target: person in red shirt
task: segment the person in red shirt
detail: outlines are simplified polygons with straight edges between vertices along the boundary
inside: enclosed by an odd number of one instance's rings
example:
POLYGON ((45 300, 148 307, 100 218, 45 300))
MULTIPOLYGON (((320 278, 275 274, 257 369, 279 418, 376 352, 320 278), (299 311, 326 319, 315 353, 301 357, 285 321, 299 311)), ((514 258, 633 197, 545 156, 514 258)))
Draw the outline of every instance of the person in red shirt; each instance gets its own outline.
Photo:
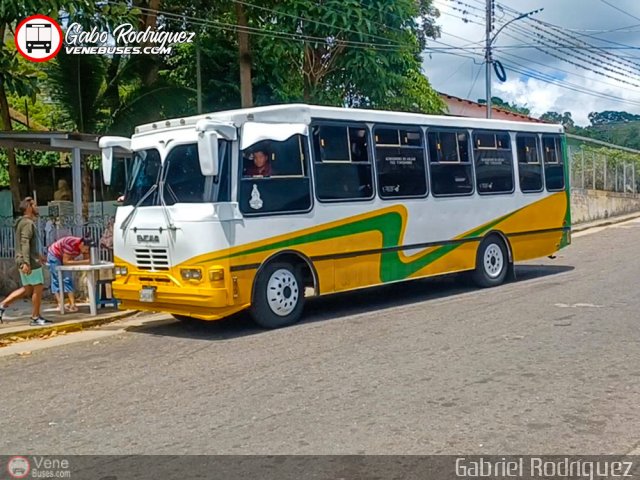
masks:
POLYGON ((67 293, 69 298, 69 303, 68 312, 74 312, 78 311, 75 301, 74 289, 71 272, 63 272, 63 286, 59 285, 58 273, 57 268, 62 265, 77 264, 90 264, 89 253, 92 240, 79 237, 71 236, 61 237, 48 248, 47 261, 49 266, 51 277, 51 291, 56 297, 59 309, 64 301, 64 294, 67 293), (83 258, 78 260, 79 255, 83 258))
POLYGON ((244 174, 245 177, 267 177, 271 176, 271 164, 269 156, 264 150, 258 150, 253 153, 253 164, 246 168, 244 174))

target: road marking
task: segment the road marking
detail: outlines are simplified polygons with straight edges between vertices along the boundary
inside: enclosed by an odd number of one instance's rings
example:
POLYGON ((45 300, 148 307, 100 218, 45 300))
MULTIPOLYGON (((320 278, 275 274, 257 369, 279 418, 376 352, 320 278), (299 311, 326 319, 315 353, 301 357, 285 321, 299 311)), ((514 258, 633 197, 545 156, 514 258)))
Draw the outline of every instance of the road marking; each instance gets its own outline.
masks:
POLYGON ((579 303, 571 304, 558 303, 553 305, 560 308, 603 308, 603 305, 598 305, 586 303, 579 303))

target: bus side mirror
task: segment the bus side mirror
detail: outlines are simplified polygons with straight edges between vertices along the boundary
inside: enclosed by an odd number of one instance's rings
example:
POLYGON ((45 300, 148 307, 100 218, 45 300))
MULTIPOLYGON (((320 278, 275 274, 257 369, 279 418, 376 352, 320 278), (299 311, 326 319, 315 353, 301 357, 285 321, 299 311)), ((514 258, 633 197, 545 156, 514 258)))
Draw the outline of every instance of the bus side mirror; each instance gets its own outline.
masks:
POLYGON ((218 135, 213 131, 201 131, 198 135, 198 154, 201 171, 204 176, 218 176, 218 135))
POLYGON ((106 136, 99 139, 98 145, 102 152, 102 167, 104 184, 107 185, 111 184, 114 148, 118 148, 118 152, 131 152, 131 139, 124 137, 106 136))
POLYGON ((110 147, 102 149, 102 166, 103 180, 105 185, 107 186, 111 185, 112 168, 113 160, 113 147, 110 147))

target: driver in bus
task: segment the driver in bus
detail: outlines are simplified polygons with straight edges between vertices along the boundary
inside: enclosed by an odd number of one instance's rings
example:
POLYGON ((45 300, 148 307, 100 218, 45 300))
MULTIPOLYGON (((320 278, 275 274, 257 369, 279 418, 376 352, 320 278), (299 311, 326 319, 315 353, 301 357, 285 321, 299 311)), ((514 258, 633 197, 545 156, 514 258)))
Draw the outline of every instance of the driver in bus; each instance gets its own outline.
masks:
POLYGON ((253 163, 245 168, 243 175, 246 177, 268 177, 272 175, 270 156, 268 154, 265 150, 256 150, 251 156, 253 163))

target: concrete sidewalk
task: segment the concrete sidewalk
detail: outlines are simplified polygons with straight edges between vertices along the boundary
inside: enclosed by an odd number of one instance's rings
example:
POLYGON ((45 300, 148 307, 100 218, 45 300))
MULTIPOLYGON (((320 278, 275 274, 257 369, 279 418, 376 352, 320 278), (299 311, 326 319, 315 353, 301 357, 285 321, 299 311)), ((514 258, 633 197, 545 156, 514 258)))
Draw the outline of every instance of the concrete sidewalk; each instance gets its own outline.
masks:
POLYGON ((17 300, 5 312, 3 318, 4 323, 0 324, 0 347, 4 346, 19 340, 44 336, 56 333, 67 333, 93 327, 114 321, 132 315, 135 311, 119 310, 112 308, 106 308, 98 309, 98 315, 94 317, 90 315, 88 303, 78 303, 79 312, 60 314, 53 300, 44 300, 41 313, 44 318, 51 320, 53 324, 41 327, 30 326, 31 308, 31 302, 27 300, 17 300))
POLYGON ((587 222, 578 224, 572 226, 572 232, 581 232, 593 228, 602 227, 615 224, 620 223, 634 219, 640 217, 640 212, 633 212, 633 213, 597 220, 591 222, 587 222))

